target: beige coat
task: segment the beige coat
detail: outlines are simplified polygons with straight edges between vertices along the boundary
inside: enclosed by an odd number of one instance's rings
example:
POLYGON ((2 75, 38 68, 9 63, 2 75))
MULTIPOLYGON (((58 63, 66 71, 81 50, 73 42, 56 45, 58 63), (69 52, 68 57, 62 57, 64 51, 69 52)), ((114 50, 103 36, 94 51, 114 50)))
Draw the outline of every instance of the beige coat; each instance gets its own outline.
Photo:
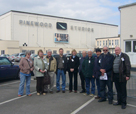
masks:
POLYGON ((45 72, 48 68, 48 64, 46 59, 47 58, 43 57, 43 61, 42 63, 41 58, 39 56, 35 58, 34 61, 35 75, 37 77, 43 77, 44 75, 44 73, 42 73, 38 70, 42 69, 40 70, 45 70, 45 72), (43 69, 43 64, 42 66, 43 63, 44 61, 45 67, 45 69, 43 69))
POLYGON ((47 55, 46 57, 49 67, 48 68, 49 73, 50 72, 55 72, 56 74, 57 63, 55 58, 51 56, 51 62, 49 64, 49 59, 47 55))

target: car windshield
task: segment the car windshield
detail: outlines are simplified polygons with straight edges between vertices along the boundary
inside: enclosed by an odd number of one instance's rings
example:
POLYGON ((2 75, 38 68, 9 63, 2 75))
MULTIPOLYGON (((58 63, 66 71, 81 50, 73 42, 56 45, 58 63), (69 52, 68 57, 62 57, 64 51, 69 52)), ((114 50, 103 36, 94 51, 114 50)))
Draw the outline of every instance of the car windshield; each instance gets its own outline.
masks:
POLYGON ((18 56, 20 54, 12 54, 12 56, 18 56))
POLYGON ((10 61, 6 58, 0 58, 0 65, 11 65, 10 61))

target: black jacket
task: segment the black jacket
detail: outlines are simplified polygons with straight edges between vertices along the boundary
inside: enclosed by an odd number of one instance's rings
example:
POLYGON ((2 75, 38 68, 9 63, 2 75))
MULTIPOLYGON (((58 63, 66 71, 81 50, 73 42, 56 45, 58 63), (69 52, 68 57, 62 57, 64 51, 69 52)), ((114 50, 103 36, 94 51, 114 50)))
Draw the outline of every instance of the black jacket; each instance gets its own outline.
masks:
POLYGON ((113 66, 114 56, 108 52, 105 56, 104 53, 101 54, 100 59, 100 69, 105 69, 108 76, 109 77, 111 77, 113 66))
POLYGON ((100 75, 101 77, 100 66, 100 58, 101 54, 99 57, 95 57, 94 66, 94 77, 97 79, 99 79, 100 75))
MULTIPOLYGON (((126 77, 130 77, 131 64, 130 63, 129 56, 126 54, 125 53, 121 53, 121 55, 119 65, 119 81, 121 82, 125 82, 126 81, 126 77)), ((114 76, 112 73, 112 81, 114 81, 114 76)))
MULTIPOLYGON (((63 55, 62 59, 64 60, 63 66, 64 64, 64 69, 63 69, 65 74, 66 74, 67 66, 67 58, 63 55)), ((56 56, 57 66, 56 72, 57 74, 59 60, 59 55, 57 58, 56 56)))
POLYGON ((70 56, 68 62, 68 70, 70 73, 70 69, 73 68, 74 68, 74 73, 78 72, 79 62, 79 57, 77 56, 76 55, 74 59, 73 56, 70 56))

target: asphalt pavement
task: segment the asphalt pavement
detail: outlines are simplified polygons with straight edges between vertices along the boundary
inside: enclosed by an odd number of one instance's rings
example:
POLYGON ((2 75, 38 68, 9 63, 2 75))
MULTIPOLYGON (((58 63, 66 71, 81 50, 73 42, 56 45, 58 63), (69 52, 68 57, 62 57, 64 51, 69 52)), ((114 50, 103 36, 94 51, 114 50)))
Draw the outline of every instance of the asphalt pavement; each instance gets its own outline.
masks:
MULTIPOLYGON (((102 103, 98 103, 98 100, 94 99, 94 97, 86 96, 80 93, 79 92, 81 89, 80 82, 80 78, 78 77, 78 93, 73 93, 75 92, 69 93, 68 88, 68 80, 69 82, 68 75, 67 76, 67 82, 66 93, 61 93, 63 92, 57 93, 56 92, 56 88, 54 84, 54 94, 52 94, 48 93, 47 95, 43 96, 44 95, 37 96, 36 93, 36 81, 35 79, 34 81, 32 76, 31 85, 31 91, 32 95, 33 96, 29 97, 25 95, 25 89, 24 92, 24 96, 20 97, 17 96, 19 85, 20 80, 11 80, 1 81, 0 84, 0 114, 136 114, 136 98, 128 97, 127 104, 128 102, 127 108, 124 110, 121 109, 121 106, 116 106, 110 105, 109 106, 108 101, 102 103)), ((116 101, 116 94, 114 97, 114 101, 116 101)))

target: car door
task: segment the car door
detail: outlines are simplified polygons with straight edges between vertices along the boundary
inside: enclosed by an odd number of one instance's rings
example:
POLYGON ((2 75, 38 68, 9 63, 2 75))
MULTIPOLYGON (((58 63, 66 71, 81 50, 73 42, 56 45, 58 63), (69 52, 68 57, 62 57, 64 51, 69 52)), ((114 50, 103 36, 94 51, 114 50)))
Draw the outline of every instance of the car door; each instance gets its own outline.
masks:
POLYGON ((0 79, 7 79, 11 77, 10 72, 10 68, 11 64, 9 60, 5 57, 0 57, 0 79))

